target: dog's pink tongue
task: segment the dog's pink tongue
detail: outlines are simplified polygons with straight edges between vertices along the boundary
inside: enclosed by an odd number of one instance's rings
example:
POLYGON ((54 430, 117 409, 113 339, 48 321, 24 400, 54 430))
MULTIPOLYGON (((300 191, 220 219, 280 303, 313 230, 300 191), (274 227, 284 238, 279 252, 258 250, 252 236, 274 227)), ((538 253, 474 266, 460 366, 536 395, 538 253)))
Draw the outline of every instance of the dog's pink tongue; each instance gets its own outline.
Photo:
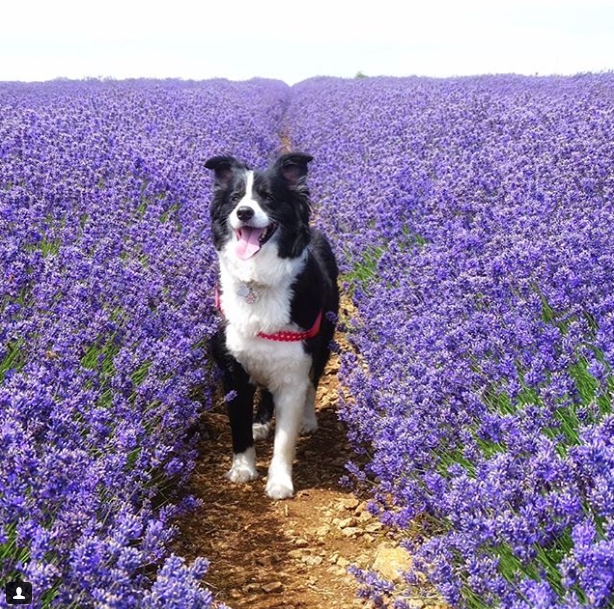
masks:
POLYGON ((238 241, 236 245, 236 252, 240 259, 245 260, 249 259, 252 256, 260 249, 260 244, 259 240, 261 235, 265 232, 266 228, 259 228, 244 226, 238 232, 238 241))

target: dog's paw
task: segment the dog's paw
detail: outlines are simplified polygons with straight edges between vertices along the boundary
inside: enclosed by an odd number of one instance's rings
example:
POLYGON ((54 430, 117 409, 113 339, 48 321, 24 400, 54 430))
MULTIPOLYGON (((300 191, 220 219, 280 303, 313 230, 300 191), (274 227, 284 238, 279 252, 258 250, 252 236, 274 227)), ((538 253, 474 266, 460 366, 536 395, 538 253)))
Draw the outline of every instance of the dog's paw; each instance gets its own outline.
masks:
POLYGON ((310 418, 304 417, 300 429, 300 435, 309 435, 315 433, 318 429, 318 423, 316 418, 310 418))
POLYGON ((255 452, 253 448, 249 448, 246 452, 233 455, 233 463, 231 468, 225 475, 226 478, 235 483, 245 483, 257 479, 259 476, 255 464, 255 452))
POLYGON ((278 500, 289 498, 293 496, 294 492, 292 480, 289 478, 284 480, 274 479, 270 479, 266 486, 266 493, 271 499, 278 500))
POLYGON ((237 483, 244 483, 255 480, 259 477, 258 472, 254 469, 242 466, 237 466, 233 465, 233 466, 225 475, 226 478, 232 482, 237 483))
POLYGON ((254 423, 252 427, 253 437, 254 441, 263 440, 268 438, 271 428, 271 421, 266 423, 254 423))
POLYGON ((273 462, 269 468, 268 477, 266 488, 266 494, 271 498, 277 500, 292 497, 294 492, 292 478, 292 468, 273 462))

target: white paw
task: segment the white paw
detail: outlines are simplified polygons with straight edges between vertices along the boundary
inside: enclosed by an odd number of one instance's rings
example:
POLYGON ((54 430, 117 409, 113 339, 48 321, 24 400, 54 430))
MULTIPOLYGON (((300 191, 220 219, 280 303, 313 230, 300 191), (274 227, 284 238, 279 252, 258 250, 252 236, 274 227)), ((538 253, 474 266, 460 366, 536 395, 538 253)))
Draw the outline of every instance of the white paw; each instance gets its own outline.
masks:
POLYGON ((259 476, 255 464, 255 450, 253 447, 242 453, 240 453, 233 455, 233 463, 231 469, 225 474, 226 478, 235 483, 245 483, 257 479, 259 476))
POLYGON ((233 466, 225 475, 226 478, 235 483, 245 483, 254 480, 258 478, 258 472, 250 468, 244 467, 237 467, 233 466))
POLYGON ((316 417, 312 418, 304 418, 301 425, 300 432, 301 435, 307 435, 315 433, 318 429, 318 423, 316 417))
POLYGON ((278 500, 284 499, 292 497, 294 493, 292 481, 289 478, 284 480, 274 479, 269 480, 266 486, 266 493, 271 499, 278 500))
POLYGON ((252 427, 253 434, 253 438, 255 441, 262 440, 268 438, 271 428, 271 422, 266 423, 254 423, 252 427))

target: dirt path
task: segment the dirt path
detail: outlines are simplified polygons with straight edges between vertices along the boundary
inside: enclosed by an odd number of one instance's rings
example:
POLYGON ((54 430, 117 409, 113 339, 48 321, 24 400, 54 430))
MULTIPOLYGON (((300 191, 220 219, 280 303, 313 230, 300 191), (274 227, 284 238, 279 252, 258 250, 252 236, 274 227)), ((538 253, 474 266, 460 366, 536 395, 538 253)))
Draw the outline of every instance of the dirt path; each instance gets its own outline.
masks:
MULTIPOLYGON (((272 439, 257 442, 258 468, 263 477, 249 484, 232 484, 223 477, 231 462, 231 438, 223 402, 204 415, 204 434, 202 456, 188 490, 203 501, 202 507, 180 523, 180 536, 173 550, 189 559, 203 555, 212 562, 204 579, 218 601, 228 604, 233 609, 346 609, 372 606, 357 597, 358 583, 346 570, 351 563, 367 569, 375 565, 394 577, 395 561, 407 562, 408 558, 396 545, 382 526, 366 509, 366 500, 358 498, 339 484, 346 462, 354 456, 336 412, 338 387, 338 358, 333 354, 318 391, 317 406, 320 427, 315 435, 299 438, 294 472, 295 498, 284 501, 273 502, 264 493, 265 477, 272 450, 272 439)), ((417 608, 444 608, 434 594, 421 592, 412 605, 417 608)))

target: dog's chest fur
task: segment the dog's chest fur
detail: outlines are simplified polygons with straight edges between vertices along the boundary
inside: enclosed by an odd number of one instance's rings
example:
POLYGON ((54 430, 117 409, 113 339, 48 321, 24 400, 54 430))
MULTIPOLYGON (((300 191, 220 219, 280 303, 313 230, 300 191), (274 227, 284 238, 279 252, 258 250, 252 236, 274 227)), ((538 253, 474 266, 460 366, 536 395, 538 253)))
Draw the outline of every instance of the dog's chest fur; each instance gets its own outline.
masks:
POLYGON ((273 333, 281 330, 300 331, 299 327, 291 321, 292 285, 305 263, 305 258, 283 260, 271 255, 271 260, 266 260, 266 251, 259 259, 238 265, 227 247, 219 253, 220 265, 220 302, 226 321, 226 348, 245 369, 252 382, 266 386, 272 391, 277 387, 290 382, 299 374, 308 374, 311 364, 311 356, 306 353, 301 342, 283 342, 264 339, 257 336, 258 332, 273 333))

